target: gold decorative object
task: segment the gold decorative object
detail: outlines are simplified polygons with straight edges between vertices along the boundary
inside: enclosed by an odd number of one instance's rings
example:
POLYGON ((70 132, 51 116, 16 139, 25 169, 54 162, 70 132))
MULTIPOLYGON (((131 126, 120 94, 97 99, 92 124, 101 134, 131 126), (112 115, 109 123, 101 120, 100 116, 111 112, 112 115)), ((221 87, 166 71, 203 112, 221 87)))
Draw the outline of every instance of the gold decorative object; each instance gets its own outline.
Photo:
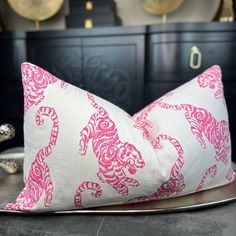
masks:
POLYGON ((198 47, 196 46, 194 46, 191 48, 190 57, 189 65, 191 69, 199 69, 201 67, 202 61, 202 54, 198 47))
POLYGON ((87 1, 85 5, 86 10, 91 11, 93 10, 93 2, 91 1, 87 1))
POLYGON ((93 28, 93 23, 92 19, 86 19, 84 22, 84 27, 88 29, 93 28))
POLYGON ((145 11, 151 14, 156 15, 162 15, 162 22, 165 23, 167 22, 167 13, 169 13, 175 10, 180 7, 184 0, 141 0, 141 5, 145 11))
POLYGON ((65 0, 7 0, 12 9, 18 14, 23 17, 27 19, 35 21, 35 26, 36 30, 39 30, 39 22, 50 18, 56 14, 60 9, 61 8, 64 1, 65 0))
POLYGON ((12 160, 0 159, 0 167, 2 167, 6 172, 10 174, 14 174, 18 172, 19 168, 19 162, 16 160, 12 160))
POLYGON ((223 2, 220 13, 219 21, 222 22, 232 22, 234 20, 234 16, 233 1, 231 0, 223 0, 223 2))
POLYGON ((0 143, 4 141, 12 139, 15 135, 15 130, 13 126, 11 124, 5 123, 6 124, 1 124, 0 127, 0 143))
MULTIPOLYGON (((4 141, 12 139, 15 135, 15 131, 14 127, 10 124, 7 123, 5 124, 0 125, 0 143, 4 141)), ((11 159, 13 160, 5 159, 0 157, 0 167, 1 167, 6 171, 11 174, 12 174, 16 173, 19 169, 19 162, 15 160, 11 159)))

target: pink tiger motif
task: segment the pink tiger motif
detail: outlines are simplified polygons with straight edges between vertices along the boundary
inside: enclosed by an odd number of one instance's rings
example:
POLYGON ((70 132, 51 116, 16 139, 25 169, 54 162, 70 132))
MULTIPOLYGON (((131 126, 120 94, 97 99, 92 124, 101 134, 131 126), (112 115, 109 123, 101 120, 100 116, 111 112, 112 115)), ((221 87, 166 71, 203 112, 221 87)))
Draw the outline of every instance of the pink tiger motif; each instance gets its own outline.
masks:
POLYGON ((152 128, 153 126, 152 122, 147 118, 151 110, 155 107, 153 103, 149 105, 140 112, 134 115, 133 118, 136 123, 134 126, 136 128, 143 130, 143 138, 148 140, 150 139, 150 135, 148 129, 148 128, 152 128))
POLYGON ((28 176, 25 180, 25 186, 17 198, 15 203, 10 203, 5 206, 5 209, 12 210, 20 210, 25 211, 29 210, 34 207, 41 197, 45 192, 44 205, 46 207, 50 207, 53 196, 53 191, 54 187, 50 175, 50 171, 48 166, 44 158, 49 157, 52 152, 53 148, 56 144, 59 130, 58 118, 56 113, 54 109, 49 107, 40 107, 36 115, 36 123, 40 126, 44 124, 44 120, 41 116, 48 116, 52 120, 53 124, 51 131, 50 139, 48 145, 39 151, 36 155, 35 159, 32 163, 29 172, 28 176))
POLYGON ((89 190, 94 191, 91 194, 91 196, 95 198, 99 198, 101 196, 102 192, 101 186, 97 183, 86 181, 82 183, 77 190, 75 195, 74 198, 74 203, 76 207, 80 209, 83 208, 81 194, 82 193, 85 191, 89 190))
POLYGON ((142 169, 146 164, 142 158, 141 153, 137 150, 135 146, 127 142, 122 142, 119 138, 118 131, 116 126, 109 116, 107 112, 104 108, 100 106, 96 103, 92 94, 88 93, 88 97, 92 104, 92 106, 98 111, 92 115, 89 121, 87 126, 80 132, 80 154, 85 155, 87 151, 88 144, 90 139, 92 140, 92 145, 94 154, 98 158, 99 166, 99 171, 97 174, 98 178, 104 183, 111 185, 119 194, 124 195, 128 195, 128 187, 126 186, 131 186, 135 187, 139 185, 139 182, 135 179, 127 177, 123 169, 128 169, 128 172, 133 175, 135 174, 138 168, 142 169))
MULTIPOLYGON (((147 118, 149 117, 148 116, 152 110, 156 107, 156 104, 159 99, 150 104, 142 110, 134 115, 133 116, 133 120, 137 123, 133 126, 136 128, 143 130, 143 138, 148 140, 151 139, 150 134, 148 130, 148 129, 153 127, 153 124, 151 120, 147 118)), ((169 97, 173 95, 174 93, 173 91, 164 95, 163 97, 169 97)))
POLYGON ((217 172, 217 167, 218 166, 214 165, 209 168, 208 169, 204 175, 195 191, 197 192, 201 190, 203 187, 207 179, 212 178, 214 178, 216 176, 217 172))
POLYGON ((232 167, 231 167, 226 176, 226 180, 229 182, 232 182, 235 178, 235 173, 232 167))
MULTIPOLYGON (((23 84, 24 90, 24 114, 32 105, 36 105, 40 103, 44 98, 44 92, 48 85, 57 82, 59 79, 49 73, 41 68, 35 65, 33 65, 29 63, 23 63, 21 67, 23 84)), ((69 84, 65 82, 60 80, 62 88, 66 88, 69 84)))
POLYGON ((211 89, 215 89, 217 86, 217 88, 214 94, 214 97, 218 99, 222 99, 225 104, 225 101, 223 89, 223 85, 221 80, 222 76, 221 71, 219 66, 215 65, 216 66, 213 66, 198 76, 198 83, 201 88, 205 88, 207 87, 211 89))
POLYGON ((191 126, 191 131, 196 137, 198 141, 205 150, 206 144, 203 138, 203 134, 207 138, 210 143, 214 146, 216 153, 215 159, 222 162, 227 165, 228 161, 228 157, 230 154, 230 138, 229 127, 227 121, 223 120, 219 121, 219 122, 213 117, 211 113, 206 110, 202 108, 198 108, 194 106, 189 104, 171 105, 164 102, 160 99, 156 104, 160 107, 169 110, 174 110, 185 111, 185 116, 187 120, 191 126))
POLYGON ((127 202, 128 203, 132 203, 148 201, 155 200, 172 197, 177 195, 182 192, 185 187, 184 180, 184 176, 181 172, 181 168, 183 167, 184 163, 184 151, 178 140, 174 138, 164 134, 159 134, 153 143, 153 147, 156 149, 160 149, 162 148, 160 144, 161 140, 166 140, 170 142, 176 150, 178 154, 178 158, 177 159, 174 163, 172 167, 168 181, 164 183, 159 187, 155 193, 149 196, 143 196, 132 199, 127 202))

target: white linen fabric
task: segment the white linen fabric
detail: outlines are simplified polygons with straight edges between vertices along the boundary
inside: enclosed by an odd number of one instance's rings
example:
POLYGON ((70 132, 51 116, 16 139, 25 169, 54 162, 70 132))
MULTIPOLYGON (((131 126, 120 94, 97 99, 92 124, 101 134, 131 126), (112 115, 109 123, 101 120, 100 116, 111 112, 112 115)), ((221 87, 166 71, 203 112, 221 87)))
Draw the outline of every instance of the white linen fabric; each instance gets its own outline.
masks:
POLYGON ((25 145, 24 178, 25 186, 14 203, 8 203, 4 209, 26 211, 49 211, 66 210, 114 204, 123 204, 174 197, 226 184, 234 180, 234 175, 231 165, 231 150, 227 111, 223 93, 219 66, 213 67, 198 77, 164 96, 151 104, 138 113, 132 118, 124 111, 107 101, 61 80, 39 67, 29 63, 22 63, 22 75, 24 91, 24 137, 25 145))

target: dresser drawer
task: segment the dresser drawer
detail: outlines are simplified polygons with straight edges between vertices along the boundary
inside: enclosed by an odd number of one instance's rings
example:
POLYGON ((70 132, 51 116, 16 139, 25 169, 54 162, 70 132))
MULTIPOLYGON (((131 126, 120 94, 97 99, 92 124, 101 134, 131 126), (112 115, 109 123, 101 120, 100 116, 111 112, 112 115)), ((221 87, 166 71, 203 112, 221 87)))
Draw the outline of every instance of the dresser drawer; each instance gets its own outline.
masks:
MULTIPOLYGON (((160 76, 158 76, 159 73, 166 74, 170 73, 175 74, 189 74, 196 75, 215 64, 220 65, 223 71, 236 71, 235 65, 236 59, 236 34, 227 31, 223 33, 211 32, 201 32, 187 33, 183 32, 171 33, 149 34, 148 38, 147 57, 147 67, 148 79, 155 80, 159 80, 160 76)), ((185 81, 186 79, 180 76, 177 80, 185 81)))
POLYGON ((111 1, 86 1, 82 2, 78 1, 75 3, 71 3, 70 6, 70 14, 77 14, 94 13, 111 12, 115 12, 116 10, 116 6, 115 2, 111 1))
POLYGON ((101 27, 106 26, 112 26, 116 24, 116 20, 115 15, 114 13, 105 13, 101 14, 97 13, 88 13, 90 14, 71 15, 66 16, 66 26, 69 28, 77 27, 84 28, 86 28, 101 27))

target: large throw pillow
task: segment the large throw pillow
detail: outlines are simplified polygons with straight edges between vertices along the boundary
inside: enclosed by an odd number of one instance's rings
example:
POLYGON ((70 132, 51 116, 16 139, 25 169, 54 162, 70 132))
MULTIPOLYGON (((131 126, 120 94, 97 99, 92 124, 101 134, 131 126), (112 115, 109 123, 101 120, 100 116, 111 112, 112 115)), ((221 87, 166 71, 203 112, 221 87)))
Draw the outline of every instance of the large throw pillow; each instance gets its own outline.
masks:
POLYGON ((230 152, 230 140, 226 105, 223 97, 222 84, 220 79, 218 67, 207 72, 156 101, 136 115, 134 119, 125 112, 114 105, 92 94, 64 82, 37 66, 25 62, 22 66, 22 74, 24 90, 24 129, 25 145, 24 178, 25 186, 14 203, 7 204, 5 208, 11 210, 34 211, 47 211, 66 210, 105 205, 130 203, 172 197, 190 193, 226 184, 233 180, 233 171, 231 167, 230 152))

